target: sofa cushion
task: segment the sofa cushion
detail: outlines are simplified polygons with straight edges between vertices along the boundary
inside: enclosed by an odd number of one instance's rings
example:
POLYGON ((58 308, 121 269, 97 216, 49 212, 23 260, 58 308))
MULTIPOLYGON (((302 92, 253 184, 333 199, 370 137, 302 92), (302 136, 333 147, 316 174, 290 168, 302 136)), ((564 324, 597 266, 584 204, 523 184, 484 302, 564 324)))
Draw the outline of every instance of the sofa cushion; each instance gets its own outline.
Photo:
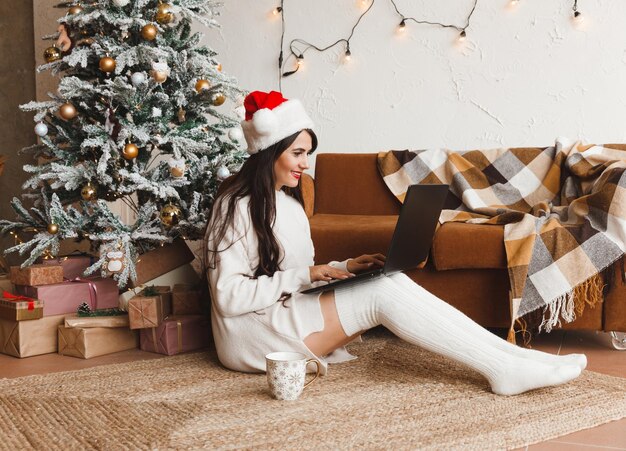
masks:
POLYGON ((505 249, 503 241, 504 227, 499 225, 474 224, 450 222, 440 226, 435 234, 431 255, 436 270, 465 269, 507 269, 505 249))
POLYGON ((325 264, 332 260, 343 260, 365 254, 386 253, 398 218, 398 215, 351 215, 315 214, 309 219, 310 223, 312 239, 315 244, 315 264, 325 264))

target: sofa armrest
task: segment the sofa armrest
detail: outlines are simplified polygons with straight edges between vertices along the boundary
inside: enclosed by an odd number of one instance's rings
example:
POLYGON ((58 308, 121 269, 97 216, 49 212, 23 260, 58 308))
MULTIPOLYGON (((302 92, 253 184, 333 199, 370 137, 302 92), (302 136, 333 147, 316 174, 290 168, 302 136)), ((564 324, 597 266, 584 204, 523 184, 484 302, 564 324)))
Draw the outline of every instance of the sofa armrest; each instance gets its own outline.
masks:
POLYGON ((315 186, 314 179, 309 175, 303 172, 301 179, 301 189, 304 205, 305 212, 308 218, 312 217, 314 212, 315 190, 315 186))

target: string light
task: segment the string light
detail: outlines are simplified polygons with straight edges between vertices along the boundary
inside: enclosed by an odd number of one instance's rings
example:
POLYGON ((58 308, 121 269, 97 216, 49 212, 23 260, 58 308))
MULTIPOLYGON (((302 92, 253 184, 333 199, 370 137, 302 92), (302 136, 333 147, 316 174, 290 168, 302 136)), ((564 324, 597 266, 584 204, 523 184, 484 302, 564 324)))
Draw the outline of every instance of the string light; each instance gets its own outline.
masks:
POLYGON ((283 8, 280 6, 276 7, 273 11, 273 15, 275 15, 275 16, 281 13, 283 8))
MULTIPOLYGON (((282 90, 282 78, 289 76, 297 72, 303 63, 304 55, 308 50, 313 49, 319 52, 324 52, 341 43, 346 43, 346 50, 344 56, 345 61, 351 61, 350 41, 363 17, 370 12, 376 0, 361 0, 360 5, 368 7, 358 18, 347 38, 342 38, 327 46, 322 48, 298 38, 292 40, 289 44, 289 55, 285 61, 283 57, 284 38, 285 32, 284 13, 281 15, 282 19, 282 27, 280 51, 278 61, 278 78, 279 90, 282 90), (283 65, 290 58, 296 59, 296 67, 292 70, 283 73, 283 65)), ((438 22, 423 20, 412 17, 408 17, 400 12, 394 0, 389 0, 393 6, 397 14, 401 19, 397 27, 398 32, 405 32, 408 21, 413 21, 414 23, 455 29, 459 32, 457 40, 461 43, 467 39, 467 29, 469 28, 471 18, 477 7, 478 0, 474 0, 463 26, 438 22)), ((582 22, 583 17, 577 6, 578 0, 573 0, 573 18, 574 22, 578 23, 582 22)), ((275 8, 274 13, 276 15, 284 11, 284 0, 281 0, 281 6, 275 8)), ((510 5, 514 6, 518 5, 520 0, 510 0, 510 5)))

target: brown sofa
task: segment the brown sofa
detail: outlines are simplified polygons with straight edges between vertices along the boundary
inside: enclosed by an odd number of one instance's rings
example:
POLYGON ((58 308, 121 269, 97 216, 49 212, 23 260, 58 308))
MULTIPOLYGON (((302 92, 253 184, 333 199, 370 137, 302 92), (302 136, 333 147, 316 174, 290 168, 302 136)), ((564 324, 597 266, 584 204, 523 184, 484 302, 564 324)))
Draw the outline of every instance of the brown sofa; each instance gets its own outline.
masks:
MULTIPOLYGON (((309 217, 316 254, 316 264, 322 264, 332 260, 341 260, 367 253, 386 252, 400 208, 400 203, 387 188, 378 172, 375 153, 359 154, 317 154, 314 180, 309 175, 302 178, 306 212, 309 217)), ((447 223, 438 228, 434 238, 430 258, 425 268, 406 272, 413 280, 459 309, 485 327, 507 328, 510 323, 509 300, 509 282, 506 263, 502 226, 453 223, 447 223)), ((614 266, 615 276, 612 288, 605 297, 604 303, 594 308, 588 308, 573 322, 562 326, 568 329, 583 329, 626 332, 626 287, 618 263, 614 266)))

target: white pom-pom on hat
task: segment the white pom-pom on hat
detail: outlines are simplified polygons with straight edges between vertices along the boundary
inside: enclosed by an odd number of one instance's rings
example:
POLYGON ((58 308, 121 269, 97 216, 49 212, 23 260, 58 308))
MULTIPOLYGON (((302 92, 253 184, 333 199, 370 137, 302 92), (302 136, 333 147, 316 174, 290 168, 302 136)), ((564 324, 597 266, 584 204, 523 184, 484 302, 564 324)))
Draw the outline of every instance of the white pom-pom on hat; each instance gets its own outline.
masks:
POLYGON ((257 111, 254 115, 252 121, 254 128, 257 133, 261 135, 268 136, 275 132, 278 127, 278 120, 274 112, 269 109, 265 108, 257 111))

